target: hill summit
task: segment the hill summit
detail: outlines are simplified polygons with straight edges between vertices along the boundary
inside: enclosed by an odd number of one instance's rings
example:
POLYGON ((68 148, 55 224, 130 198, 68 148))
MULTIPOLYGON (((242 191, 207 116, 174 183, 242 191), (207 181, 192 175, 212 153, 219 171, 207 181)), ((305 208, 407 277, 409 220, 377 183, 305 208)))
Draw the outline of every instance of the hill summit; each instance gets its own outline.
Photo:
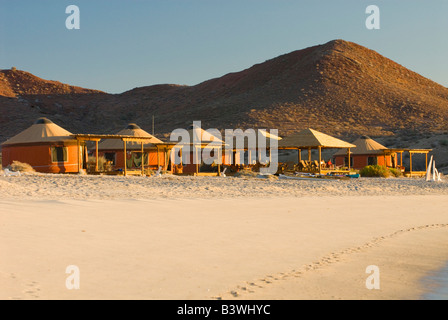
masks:
POLYGON ((131 122, 136 122, 146 130, 150 130, 154 114, 156 122, 155 131, 159 135, 168 133, 177 128, 185 128, 195 120, 202 120, 204 128, 254 128, 279 129, 280 135, 285 136, 309 127, 343 138, 365 135, 375 136, 402 135, 417 131, 429 133, 446 131, 448 124, 448 89, 363 46, 343 40, 334 40, 327 43, 292 52, 255 65, 243 71, 231 73, 193 86, 163 85, 136 88, 121 94, 114 95, 92 90, 69 86, 58 82, 43 80, 23 71, 4 70, 0 72, 0 112, 4 115, 0 120, 0 139, 4 140, 27 126, 40 116, 50 117, 71 132, 96 133, 115 133, 131 122))

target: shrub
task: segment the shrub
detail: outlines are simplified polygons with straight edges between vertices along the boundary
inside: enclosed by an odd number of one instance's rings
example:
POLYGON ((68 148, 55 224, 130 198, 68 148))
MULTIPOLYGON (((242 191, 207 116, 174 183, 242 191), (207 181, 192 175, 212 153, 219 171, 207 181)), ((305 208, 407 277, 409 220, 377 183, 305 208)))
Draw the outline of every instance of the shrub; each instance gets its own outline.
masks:
POLYGON ((401 171, 398 169, 393 168, 389 168, 390 173, 395 177, 401 177, 403 175, 401 171))
POLYGON ((146 174, 144 175, 151 176, 155 174, 155 172, 150 168, 145 168, 144 173, 146 174))
POLYGON ((377 165, 370 165, 372 166, 367 166, 360 170, 360 175, 363 177, 382 177, 386 178, 391 176, 391 173, 386 167, 377 165))
POLYGON ((439 144, 442 146, 448 146, 448 140, 444 139, 444 140, 439 141, 439 144))
POLYGON ((367 166, 365 167, 359 172, 362 177, 380 177, 387 178, 392 176, 395 177, 401 177, 403 173, 399 170, 394 168, 386 168, 385 166, 373 165, 371 166, 367 166))

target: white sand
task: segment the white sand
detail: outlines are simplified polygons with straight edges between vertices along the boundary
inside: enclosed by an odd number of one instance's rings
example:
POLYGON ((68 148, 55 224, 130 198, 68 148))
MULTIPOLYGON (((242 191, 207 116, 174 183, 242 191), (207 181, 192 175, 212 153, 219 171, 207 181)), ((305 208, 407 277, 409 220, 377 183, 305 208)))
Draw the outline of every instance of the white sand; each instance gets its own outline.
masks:
POLYGON ((402 178, 398 179, 365 178, 348 180, 305 181, 277 179, 279 180, 248 178, 192 177, 168 175, 161 177, 149 177, 130 176, 126 177, 110 176, 49 175, 24 175, 20 177, 0 177, 0 193, 2 199, 75 199, 80 200, 95 199, 114 200, 131 199, 174 199, 187 198, 210 199, 244 197, 272 197, 332 196, 387 195, 432 195, 437 194, 448 195, 448 182, 438 183, 428 183, 421 179, 402 178))
POLYGON ((427 272, 439 268, 448 257, 448 183, 428 183, 415 179, 368 179, 322 182, 227 178, 165 177, 161 178, 35 175, 18 177, 0 177, 0 299, 211 299, 215 298, 270 299, 385 299, 418 298, 423 291, 419 281, 427 272), (379 265, 381 272, 381 290, 372 291, 365 289, 365 268, 369 265, 379 265), (80 269, 81 290, 68 290, 65 285, 67 265, 77 265, 80 269))

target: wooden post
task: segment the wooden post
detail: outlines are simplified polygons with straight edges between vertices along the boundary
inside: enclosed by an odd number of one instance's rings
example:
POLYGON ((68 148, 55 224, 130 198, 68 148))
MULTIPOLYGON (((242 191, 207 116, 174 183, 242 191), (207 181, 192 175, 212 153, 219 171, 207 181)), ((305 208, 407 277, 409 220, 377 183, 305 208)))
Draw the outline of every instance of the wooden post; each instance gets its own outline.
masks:
POLYGON ((144 145, 142 140, 141 145, 141 168, 142 176, 146 175, 145 174, 144 167, 144 145))
POLYGON ((199 164, 198 157, 199 159, 198 155, 198 151, 196 146, 194 147, 195 149, 194 148, 195 155, 195 159, 194 159, 196 163, 196 175, 198 175, 199 171, 199 164))
POLYGON ((98 164, 98 140, 95 140, 96 150, 96 154, 95 152, 96 156, 95 171, 97 172, 99 171, 98 164))
POLYGON ((123 140, 124 148, 124 174, 126 177, 127 173, 127 157, 126 142, 127 141, 123 140))
POLYGON ((80 140, 78 139, 77 140, 78 159, 78 173, 80 173, 81 169, 82 157, 82 153, 80 148, 81 148, 80 144, 80 140))
POLYGON ((221 150, 220 148, 216 148, 216 149, 218 156, 218 165, 217 163, 218 169, 218 176, 221 176, 221 164, 220 164, 222 161, 222 155, 220 151, 221 150))
POLYGON ((350 172, 351 168, 351 152, 349 147, 347 152, 348 154, 348 169, 350 172))
POLYGON ((321 146, 318 147, 319 159, 319 173, 321 176, 322 172, 322 167, 321 163, 322 161, 321 146))
POLYGON ((167 153, 167 149, 165 146, 164 151, 164 166, 163 170, 167 170, 167 157, 168 151, 167 153))
POLYGON ((312 158, 311 153, 311 148, 309 148, 308 151, 308 160, 310 163, 312 158))
POLYGON ((180 161, 180 165, 183 166, 183 159, 182 156, 183 158, 182 150, 183 152, 183 148, 181 146, 179 151, 180 161))
POLYGON ((410 158, 410 175, 412 178, 412 152, 411 151, 409 152, 410 158))
POLYGON ((403 167, 403 151, 401 151, 400 154, 400 166, 403 167))
POLYGON ((300 148, 296 149, 298 150, 298 163, 300 163, 302 159, 301 158, 301 149, 300 148))
POLYGON ((157 170, 159 169, 160 165, 160 158, 159 151, 159 147, 160 146, 156 145, 157 151, 157 170))
POLYGON ((428 167, 428 153, 425 153, 425 171, 427 171, 428 167))

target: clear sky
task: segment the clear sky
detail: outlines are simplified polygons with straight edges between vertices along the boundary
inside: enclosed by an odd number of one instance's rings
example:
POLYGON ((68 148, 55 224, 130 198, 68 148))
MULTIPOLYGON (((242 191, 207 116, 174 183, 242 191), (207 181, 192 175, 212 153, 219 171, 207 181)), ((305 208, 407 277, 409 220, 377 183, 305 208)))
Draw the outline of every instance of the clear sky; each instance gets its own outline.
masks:
POLYGON ((113 93, 120 93, 136 87, 165 83, 191 85, 232 72, 240 71, 261 62, 292 51, 338 39, 343 39, 361 44, 443 85, 448 87, 448 0, 311 0, 307 1, 293 0, 48 0, 0 0, 0 69, 7 69, 14 66, 43 78, 113 93), (381 15, 380 30, 369 30, 365 27, 366 7, 373 4, 379 6, 381 15), (64 24, 68 16, 65 12, 67 5, 77 5, 80 10, 80 30, 68 30, 64 24))

